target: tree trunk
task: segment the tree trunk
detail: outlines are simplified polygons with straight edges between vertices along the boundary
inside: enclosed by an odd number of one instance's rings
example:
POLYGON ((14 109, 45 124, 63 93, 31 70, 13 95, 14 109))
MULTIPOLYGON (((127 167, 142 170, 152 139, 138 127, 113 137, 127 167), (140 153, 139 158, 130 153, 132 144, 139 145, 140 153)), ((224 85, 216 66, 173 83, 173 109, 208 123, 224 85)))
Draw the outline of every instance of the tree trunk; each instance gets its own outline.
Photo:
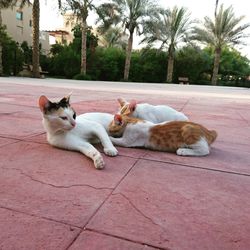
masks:
POLYGON ((167 73, 167 82, 171 83, 173 79, 173 75, 174 59, 174 50, 172 46, 170 45, 168 56, 168 60, 167 73))
POLYGON ((84 18, 82 26, 82 38, 81 55, 81 73, 85 75, 86 75, 86 66, 87 62, 86 53, 86 49, 87 33, 87 23, 85 18, 84 18))
POLYGON ((39 21, 40 11, 39 0, 34 0, 33 5, 32 11, 33 25, 33 42, 32 57, 33 73, 33 77, 40 78, 39 61, 39 21))
POLYGON ((126 55, 125 65, 124 72, 124 80, 126 80, 127 82, 129 75, 130 68, 131 58, 132 49, 133 41, 133 32, 130 32, 130 36, 129 36, 127 48, 126 55))
MULTIPOLYGON (((3 70, 2 57, 2 42, 0 37, 0 76, 4 75, 3 74, 3 70)), ((0 11, 0 29, 2 26, 2 21, 1 8, 0 11)))
POLYGON ((214 64, 213 68, 213 72, 211 84, 213 85, 217 85, 217 81, 219 68, 220 62, 221 52, 221 48, 216 48, 215 51, 214 64))
POLYGON ((215 7, 215 13, 214 14, 216 19, 217 14, 217 10, 219 2, 219 0, 216 0, 215 7))

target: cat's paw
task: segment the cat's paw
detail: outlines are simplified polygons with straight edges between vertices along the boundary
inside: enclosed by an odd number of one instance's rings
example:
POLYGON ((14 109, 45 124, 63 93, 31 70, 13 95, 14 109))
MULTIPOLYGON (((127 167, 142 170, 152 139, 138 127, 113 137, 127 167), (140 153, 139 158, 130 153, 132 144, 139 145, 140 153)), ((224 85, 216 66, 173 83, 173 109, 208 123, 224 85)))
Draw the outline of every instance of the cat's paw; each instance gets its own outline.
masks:
POLYGON ((101 155, 94 160, 94 162, 95 168, 99 170, 104 168, 105 164, 105 163, 101 155))
POLYGON ((177 155, 182 156, 189 156, 190 155, 190 151, 192 150, 185 148, 179 148, 176 152, 177 155))
POLYGON ((104 148, 104 151, 106 155, 111 156, 116 156, 118 154, 118 150, 114 147, 110 147, 112 148, 104 148))

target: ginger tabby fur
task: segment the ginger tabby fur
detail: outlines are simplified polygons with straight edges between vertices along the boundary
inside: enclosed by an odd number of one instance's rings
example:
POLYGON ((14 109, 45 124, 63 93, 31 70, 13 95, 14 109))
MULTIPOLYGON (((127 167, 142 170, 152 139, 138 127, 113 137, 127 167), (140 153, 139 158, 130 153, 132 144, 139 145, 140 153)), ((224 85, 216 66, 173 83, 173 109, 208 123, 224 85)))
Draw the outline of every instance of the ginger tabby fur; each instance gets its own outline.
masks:
POLYGON ((209 130, 200 124, 186 121, 175 121, 156 124, 148 121, 142 120, 124 115, 120 115, 116 114, 109 126, 109 133, 112 135, 111 140, 116 146, 131 147, 145 147, 154 150, 172 152, 176 152, 177 155, 190 156, 201 156, 208 155, 210 151, 209 147, 215 140, 217 136, 217 132, 213 130, 209 130), (121 137, 119 138, 113 138, 115 137, 121 137))

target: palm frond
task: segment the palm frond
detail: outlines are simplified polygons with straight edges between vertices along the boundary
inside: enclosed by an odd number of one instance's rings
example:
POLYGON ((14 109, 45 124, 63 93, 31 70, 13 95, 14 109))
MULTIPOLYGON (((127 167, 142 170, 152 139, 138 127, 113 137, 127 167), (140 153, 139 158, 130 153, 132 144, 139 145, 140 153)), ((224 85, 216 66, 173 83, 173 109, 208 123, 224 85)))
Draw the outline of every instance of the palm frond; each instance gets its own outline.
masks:
POLYGON ((225 9, 223 4, 221 4, 218 12, 213 20, 208 17, 204 17, 203 28, 195 28, 194 31, 195 35, 193 37, 198 40, 205 43, 212 45, 217 48, 221 47, 225 45, 235 45, 244 43, 242 39, 250 36, 246 34, 245 35, 245 31, 250 25, 249 23, 242 25, 239 24, 244 20, 244 16, 236 17, 233 10, 232 5, 225 9))

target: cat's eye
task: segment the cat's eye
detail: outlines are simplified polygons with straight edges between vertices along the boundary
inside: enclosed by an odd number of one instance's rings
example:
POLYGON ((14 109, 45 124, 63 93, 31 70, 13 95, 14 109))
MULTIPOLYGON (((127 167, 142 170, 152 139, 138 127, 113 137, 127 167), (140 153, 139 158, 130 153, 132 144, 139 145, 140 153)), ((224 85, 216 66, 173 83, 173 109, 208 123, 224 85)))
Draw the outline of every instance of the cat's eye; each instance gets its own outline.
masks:
POLYGON ((73 119, 76 119, 76 113, 73 114, 73 119))
POLYGON ((67 120, 68 118, 65 116, 64 116, 59 117, 63 120, 67 120))

